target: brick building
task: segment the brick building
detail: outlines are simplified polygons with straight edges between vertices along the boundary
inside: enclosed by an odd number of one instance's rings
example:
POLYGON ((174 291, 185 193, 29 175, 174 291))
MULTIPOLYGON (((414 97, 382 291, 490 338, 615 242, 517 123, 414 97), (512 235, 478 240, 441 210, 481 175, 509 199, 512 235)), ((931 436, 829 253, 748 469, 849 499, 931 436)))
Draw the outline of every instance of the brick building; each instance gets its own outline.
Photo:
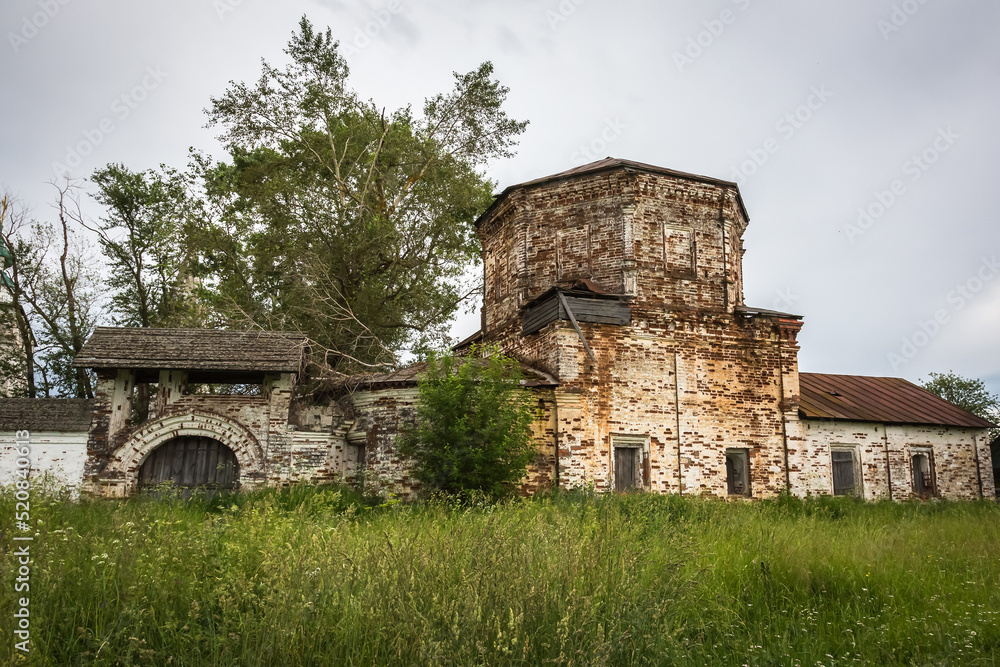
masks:
MULTIPOLYGON (((868 499, 925 496, 972 498, 995 495, 988 433, 990 424, 901 379, 799 373, 797 355, 801 316, 750 307, 743 300, 742 237, 749 219, 736 184, 610 157, 572 170, 505 189, 476 223, 482 246, 484 292, 481 331, 463 343, 491 342, 519 360, 543 414, 536 424, 537 457, 524 478, 524 491, 589 485, 601 491, 637 489, 666 493, 769 497, 788 489, 795 494, 856 494, 868 499)), ((107 494, 122 494, 163 481, 228 486, 343 479, 405 495, 415 490, 394 441, 415 406, 421 364, 386 374, 351 377, 334 396, 319 403, 296 398, 307 341, 302 334, 99 328, 75 362, 96 370, 98 379, 84 481, 107 494), (147 408, 135 409, 139 393, 154 397, 147 408)))
POLYGON ((901 379, 798 374, 796 340, 802 317, 747 306, 743 300, 742 237, 749 219, 736 184, 611 157, 563 173, 507 188, 477 222, 483 253, 485 289, 481 331, 475 339, 497 343, 511 354, 559 379, 551 394, 553 457, 548 473, 559 487, 593 484, 599 490, 642 488, 665 493, 771 496, 787 488, 794 493, 856 493, 868 498, 926 495, 969 498, 994 494, 986 423, 901 379))

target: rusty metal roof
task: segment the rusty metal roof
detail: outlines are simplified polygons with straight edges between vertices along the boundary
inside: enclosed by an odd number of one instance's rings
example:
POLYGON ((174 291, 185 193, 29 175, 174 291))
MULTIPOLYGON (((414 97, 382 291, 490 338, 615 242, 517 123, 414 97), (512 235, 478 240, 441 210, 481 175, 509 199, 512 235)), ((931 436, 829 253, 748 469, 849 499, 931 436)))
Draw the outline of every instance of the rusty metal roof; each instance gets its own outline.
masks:
POLYGON ((0 431, 10 431, 25 430, 32 431, 85 432, 89 430, 93 411, 94 399, 22 398, 0 398, 0 431))
POLYGON ((732 188, 736 195, 736 201, 745 218, 749 219, 738 185, 731 181, 674 170, 645 163, 610 156, 602 159, 547 176, 509 186, 496 196, 494 201, 475 223, 477 227, 494 208, 513 191, 574 177, 618 169, 627 169, 657 174, 701 182, 726 188, 732 188))
MULTIPOLYGON (((372 389, 394 387, 415 386, 424 374, 427 366, 427 362, 418 362, 406 367, 389 373, 357 375, 348 379, 345 385, 354 389, 372 389)), ((519 361, 522 374, 521 386, 555 386, 559 383, 554 377, 543 371, 519 361)), ((485 364, 485 360, 478 358, 478 362, 485 364)))
POLYGON ((944 400, 924 389, 901 378, 805 373, 799 373, 800 395, 799 413, 802 418, 876 422, 895 424, 921 424, 955 426, 974 428, 989 428, 995 425, 944 400))
POLYGON ((98 369, 124 368, 223 371, 296 372, 300 370, 308 342, 307 335, 298 332, 242 331, 208 329, 132 328, 97 327, 74 361, 74 366, 98 369))
POLYGON ((575 176, 620 168, 630 168, 634 170, 655 173, 708 183, 727 187, 738 188, 737 184, 731 181, 684 172, 626 159, 609 157, 543 177, 510 186, 504 191, 536 185, 575 176))

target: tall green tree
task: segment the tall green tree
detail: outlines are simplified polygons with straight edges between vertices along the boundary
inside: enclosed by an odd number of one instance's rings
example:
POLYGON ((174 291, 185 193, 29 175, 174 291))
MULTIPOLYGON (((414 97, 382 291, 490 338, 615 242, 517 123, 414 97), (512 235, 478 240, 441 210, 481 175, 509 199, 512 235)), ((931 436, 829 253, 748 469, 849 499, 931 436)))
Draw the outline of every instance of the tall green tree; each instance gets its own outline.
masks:
POLYGON ((419 399, 414 425, 398 439, 400 452, 415 460, 411 473, 427 490, 454 494, 477 490, 494 498, 516 492, 518 482, 525 476, 527 464, 535 457, 536 449, 532 440, 531 425, 535 417, 529 393, 520 386, 521 374, 517 361, 494 352, 483 357, 431 356, 419 381, 419 399))
POLYGON ((96 233, 103 253, 107 260, 107 283, 113 320, 120 326, 147 327, 198 324, 188 281, 193 277, 190 253, 186 252, 184 226, 191 208, 184 178, 174 170, 167 168, 134 172, 120 164, 111 164, 94 172, 90 179, 99 187, 93 198, 105 207, 106 213, 91 230, 96 233))
POLYGON ((516 139, 527 124, 509 118, 503 108, 508 89, 496 82, 490 62, 466 74, 456 74, 453 90, 427 98, 419 115, 409 106, 390 112, 350 90, 347 65, 329 31, 316 31, 304 16, 285 51, 291 61, 282 70, 265 63, 257 83, 235 83, 208 108, 209 127, 218 127, 230 158, 220 163, 198 154, 192 162, 207 186, 204 207, 213 222, 196 230, 215 308, 229 324, 304 330, 337 370, 395 364, 400 349, 440 346, 447 338, 448 321, 459 306, 477 292, 479 286, 466 280, 467 268, 479 258, 472 221, 492 202, 493 184, 480 173, 491 159, 510 156, 516 139))
MULTIPOLYGON (((946 373, 930 373, 929 378, 921 383, 922 387, 930 392, 971 413, 996 424, 1000 424, 1000 395, 990 393, 984 382, 979 379, 965 377, 950 371, 946 373)), ((991 429, 992 437, 1000 436, 1000 429, 991 429)))

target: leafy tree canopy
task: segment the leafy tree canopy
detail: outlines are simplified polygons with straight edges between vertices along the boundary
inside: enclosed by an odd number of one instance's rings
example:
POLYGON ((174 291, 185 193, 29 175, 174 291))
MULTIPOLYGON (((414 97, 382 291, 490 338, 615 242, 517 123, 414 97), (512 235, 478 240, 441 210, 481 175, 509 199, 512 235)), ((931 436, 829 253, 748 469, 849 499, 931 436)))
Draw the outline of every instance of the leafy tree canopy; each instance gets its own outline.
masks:
MULTIPOLYGON (((1000 423, 1000 395, 990 393, 982 380, 971 378, 967 378, 950 371, 946 373, 930 373, 928 380, 922 382, 921 386, 932 393, 967 411, 994 423, 1000 423)), ((1000 429, 993 429, 991 434, 995 437, 1000 434, 1000 429)))
POLYGON ((96 232, 103 252, 108 261, 107 283, 110 293, 110 304, 117 325, 142 327, 180 325, 185 319, 181 313, 183 288, 180 282, 186 274, 184 263, 185 256, 182 229, 188 213, 188 199, 183 177, 174 170, 135 172, 120 164, 111 164, 94 172, 91 178, 98 188, 94 198, 105 207, 106 214, 92 231, 96 232))
POLYGON ((531 429, 534 416, 529 393, 520 386, 521 372, 517 362, 494 352, 483 358, 431 357, 419 385, 419 399, 415 424, 399 438, 400 452, 416 461, 411 473, 429 491, 440 491, 451 495, 475 490, 497 498, 514 492, 535 452, 531 429))
POLYGON ((427 98, 418 116, 409 106, 390 112, 350 90, 347 65, 329 31, 317 31, 304 16, 285 51, 291 61, 283 70, 265 63, 256 83, 235 83, 208 108, 209 127, 218 126, 230 159, 217 162, 197 153, 193 160, 208 193, 202 208, 210 222, 199 227, 199 244, 214 307, 229 323, 306 331, 337 370, 395 364, 402 348, 425 350, 446 343, 449 319, 461 304, 480 289, 465 278, 479 251, 472 222, 492 201, 493 184, 480 173, 490 159, 511 156, 515 140, 528 123, 511 120, 502 108, 508 89, 492 79, 493 67, 488 61, 470 73, 456 74, 453 90, 427 98))

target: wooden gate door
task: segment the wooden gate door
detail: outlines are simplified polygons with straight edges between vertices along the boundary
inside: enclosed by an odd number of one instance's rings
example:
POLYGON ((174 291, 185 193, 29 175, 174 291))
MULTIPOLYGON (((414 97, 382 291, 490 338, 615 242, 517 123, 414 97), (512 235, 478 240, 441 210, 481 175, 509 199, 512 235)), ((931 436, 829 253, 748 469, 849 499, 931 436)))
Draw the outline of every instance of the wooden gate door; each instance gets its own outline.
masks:
POLYGON ((198 487, 222 490, 236 488, 239 475, 239 467, 234 453, 219 441, 205 437, 186 436, 172 439, 156 448, 147 458, 140 468, 139 477, 139 488, 153 487, 164 482, 170 482, 175 486, 187 489, 198 487))

